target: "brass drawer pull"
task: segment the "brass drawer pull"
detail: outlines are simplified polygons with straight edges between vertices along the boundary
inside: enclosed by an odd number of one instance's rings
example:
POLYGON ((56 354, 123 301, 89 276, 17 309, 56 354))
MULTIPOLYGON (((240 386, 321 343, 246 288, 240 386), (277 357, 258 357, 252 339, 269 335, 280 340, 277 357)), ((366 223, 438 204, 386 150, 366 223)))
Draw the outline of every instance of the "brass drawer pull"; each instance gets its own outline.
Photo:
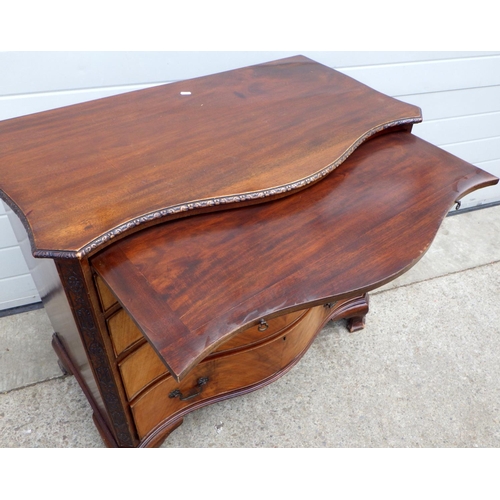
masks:
POLYGON ((263 319, 261 319, 258 327, 258 331, 262 331, 260 332, 267 330, 269 326, 267 322, 263 319))
POLYGON ((190 399, 201 394, 204 385, 208 384, 209 378, 207 377, 203 377, 199 378, 195 387, 199 387, 200 389, 190 393, 188 395, 184 396, 183 396, 181 391, 178 389, 173 390, 169 395, 169 398, 173 398, 178 397, 181 401, 185 401, 190 399))

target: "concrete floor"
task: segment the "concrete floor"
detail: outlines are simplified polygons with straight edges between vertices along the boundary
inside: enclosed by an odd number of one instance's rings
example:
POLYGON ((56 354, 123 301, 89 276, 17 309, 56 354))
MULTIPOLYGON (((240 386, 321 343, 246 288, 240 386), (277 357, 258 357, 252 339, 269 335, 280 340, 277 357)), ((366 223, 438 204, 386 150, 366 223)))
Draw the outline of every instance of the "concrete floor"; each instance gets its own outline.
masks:
MULTIPOLYGON (((331 323, 324 329, 298 365, 275 383, 259 391, 193 412, 167 440, 163 447, 374 447, 500 447, 500 205, 447 218, 425 257, 408 273, 371 295, 371 308, 364 331, 349 335, 342 322, 331 323)), ((0 318, 0 447, 88 447, 102 447, 103 443, 93 424, 89 405, 73 377, 62 377, 50 345, 52 331, 44 309, 0 318)))

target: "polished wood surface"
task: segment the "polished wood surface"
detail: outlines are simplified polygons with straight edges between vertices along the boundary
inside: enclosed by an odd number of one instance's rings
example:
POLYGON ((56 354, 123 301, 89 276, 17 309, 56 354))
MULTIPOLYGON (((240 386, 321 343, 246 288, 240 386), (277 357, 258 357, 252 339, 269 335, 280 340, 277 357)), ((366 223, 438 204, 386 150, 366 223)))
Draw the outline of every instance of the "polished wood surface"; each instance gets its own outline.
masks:
MULTIPOLYGON (((134 398, 149 385, 163 375, 167 375, 167 370, 164 364, 148 342, 144 342, 136 349, 127 355, 119 364, 125 390, 130 400, 134 398)), ((256 347, 260 344, 267 343, 273 338, 283 334, 302 319, 302 317, 310 310, 306 309, 269 320, 269 326, 264 330, 254 327, 249 328, 222 345, 205 359, 227 355, 233 355, 256 347)), ((252 366, 247 366, 244 371, 252 373, 252 366)), ((329 312, 324 310, 325 315, 329 312)))
MULTIPOLYGON (((280 378, 298 363, 322 328, 330 320, 335 321, 344 318, 348 321, 368 313, 368 297, 366 295, 338 301, 334 304, 327 304, 285 315, 287 325, 255 343, 254 341, 259 335, 254 331, 247 347, 238 350, 220 349, 210 355, 193 370, 192 379, 196 382, 190 384, 188 378, 179 383, 175 383, 170 374, 158 378, 154 383, 146 387, 131 403, 134 408, 134 416, 140 427, 139 433, 145 436, 140 441, 139 447, 158 446, 181 423, 186 414, 203 406, 258 390, 280 378), (209 366, 214 366, 214 377, 200 387, 196 374, 208 375, 205 370, 209 366), (183 401, 177 396, 170 398, 171 393, 178 390, 184 396, 183 401), (169 400, 175 399, 174 404, 166 400, 167 391, 169 400)), ((268 323, 277 326, 283 323, 274 318, 268 323)), ((241 332, 246 339, 251 329, 241 332)))
POLYGON ((108 331, 112 342, 115 354, 118 356, 129 347, 142 338, 141 332, 126 312, 122 308, 110 316, 107 320, 108 331))
POLYGON ((248 348, 241 352, 217 357, 209 357, 192 370, 186 378, 179 384, 169 375, 161 379, 130 403, 139 436, 142 439, 160 424, 167 425, 180 415, 184 416, 187 412, 210 402, 213 398, 223 399, 232 393, 248 391, 254 384, 264 384, 266 380, 285 368, 304 352, 320 330, 330 314, 327 308, 319 306, 307 311, 299 320, 283 331, 281 335, 275 336, 270 341, 248 348), (179 391, 178 396, 172 396, 175 390, 179 391), (200 385, 200 379, 207 381, 200 385))
POLYGON ((37 285, 57 333, 52 342, 63 367, 77 378, 93 409, 95 422, 107 446, 133 447, 158 445, 194 409, 257 389, 279 378, 299 360, 328 319, 347 318, 349 331, 362 329, 368 309, 367 292, 397 277, 418 261, 430 244, 443 217, 455 201, 472 190, 498 182, 496 178, 410 134, 412 125, 421 120, 420 109, 383 95, 331 69, 301 56, 113 97, 25 117, 0 122, 0 195, 16 211, 27 229, 35 256, 53 259, 50 279, 38 277, 37 285))
POLYGON ((288 194, 320 179, 338 165, 359 145, 374 134, 392 127, 410 127, 421 120, 420 109, 386 96, 336 71, 304 57, 300 56, 205 77, 156 87, 0 122, 0 194, 22 219, 30 237, 35 257, 82 257, 118 238, 165 218, 177 217, 198 211, 219 209, 237 204, 257 202, 288 194))
POLYGON ((110 309, 114 305, 117 303, 117 300, 110 289, 106 285, 99 276, 96 276, 95 281, 97 290, 103 310, 106 311, 110 309))
POLYGON ((495 177, 406 132, 398 132, 375 138, 365 144, 331 174, 315 185, 284 199, 234 210, 196 216, 147 229, 109 247, 91 259, 91 264, 112 290, 159 354, 174 377, 180 380, 204 357, 236 333, 280 314, 331 300, 362 294, 395 278, 417 262, 431 243, 443 218, 456 200, 472 190, 498 182, 495 177))

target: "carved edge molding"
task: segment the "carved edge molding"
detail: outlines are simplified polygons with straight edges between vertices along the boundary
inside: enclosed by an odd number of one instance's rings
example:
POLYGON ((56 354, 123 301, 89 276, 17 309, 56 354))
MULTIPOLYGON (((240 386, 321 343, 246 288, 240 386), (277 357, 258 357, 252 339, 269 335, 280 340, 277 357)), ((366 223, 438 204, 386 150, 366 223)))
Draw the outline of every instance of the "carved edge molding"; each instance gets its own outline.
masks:
POLYGON ((119 397, 115 381, 111 371, 103 342, 96 325, 79 262, 75 261, 57 263, 60 274, 66 285, 65 289, 72 306, 77 324, 88 356, 91 362, 93 370, 98 378, 102 396, 117 435, 118 442, 122 446, 130 447, 134 446, 129 430, 126 416, 119 397))
POLYGON ((421 115, 388 122, 374 127, 364 134, 357 140, 339 157, 332 163, 315 173, 302 179, 284 185, 248 193, 223 196, 188 202, 160 209, 140 216, 130 220, 102 234, 77 251, 51 250, 34 250, 33 255, 38 258, 71 259, 80 259, 88 255, 114 238, 125 233, 131 229, 156 219, 161 219, 173 215, 192 210, 266 198, 282 194, 303 188, 318 181, 330 173, 339 166, 364 142, 374 135, 384 131, 389 128, 418 123, 422 121, 421 115))

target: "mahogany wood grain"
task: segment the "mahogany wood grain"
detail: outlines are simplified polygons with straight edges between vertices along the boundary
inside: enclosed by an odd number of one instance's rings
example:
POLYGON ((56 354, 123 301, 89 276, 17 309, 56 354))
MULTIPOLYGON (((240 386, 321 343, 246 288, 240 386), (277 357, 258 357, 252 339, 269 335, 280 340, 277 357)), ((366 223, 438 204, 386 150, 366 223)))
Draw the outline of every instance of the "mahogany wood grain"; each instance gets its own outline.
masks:
POLYGON ((76 376, 94 410, 94 420, 108 446, 155 446, 179 424, 185 414, 199 407, 260 388, 281 376, 299 360, 328 318, 347 318, 350 330, 362 329, 368 308, 367 292, 393 279, 417 262, 427 249, 450 205, 468 192, 498 182, 496 178, 409 134, 412 125, 422 120, 419 109, 383 95, 338 72, 301 56, 0 122, 0 196, 15 210, 27 229, 35 256, 54 258, 59 298, 65 295, 64 315, 73 313, 72 329, 54 336, 54 347, 63 364, 76 376))
POLYGON ((264 331, 260 324, 249 328, 225 342, 214 350, 213 353, 217 353, 219 354, 232 352, 242 348, 247 348, 253 345, 280 333, 302 317, 308 310, 299 310, 294 312, 273 318, 266 322, 267 327, 264 331))
POLYGON ((124 387, 130 401, 142 390, 149 384, 162 375, 168 372, 161 360, 148 343, 144 343, 136 350, 124 359, 119 365, 124 387))
POLYGON ((386 96, 336 71, 302 56, 138 91, 0 122, 0 195, 22 219, 29 234, 35 257, 81 257, 117 238, 167 217, 178 217, 197 210, 208 210, 285 195, 320 179, 340 163, 364 140, 389 127, 410 126, 422 120, 419 108, 386 96))
MULTIPOLYGON (((130 400, 137 396, 139 392, 163 374, 167 373, 167 369, 161 359, 152 348, 149 343, 143 343, 140 347, 129 354, 119 363, 120 370, 125 390, 130 400)), ((308 311, 308 309, 276 317, 270 320, 265 330, 259 329, 260 325, 250 328, 231 338, 207 357, 206 359, 210 359, 224 355, 232 354, 255 347, 279 335, 301 320, 308 311)), ((248 366, 245 371, 252 371, 252 366, 248 366)))
POLYGON ((270 341, 242 352, 209 359, 201 363, 191 371, 184 381, 179 384, 169 375, 134 400, 131 405, 139 436, 142 439, 160 424, 169 423, 179 415, 183 416, 193 409, 210 403, 213 398, 223 399, 229 394, 244 390, 265 381, 289 365, 304 352, 320 330, 329 315, 329 311, 320 305, 311 309, 279 336, 270 341), (188 399, 182 400, 178 397, 169 397, 176 388, 184 395, 196 394, 188 399), (203 377, 209 378, 205 386, 199 387, 198 380, 203 377))
POLYGON ((416 263, 430 245, 444 216, 455 201, 472 190, 498 182, 497 178, 408 133, 400 132, 377 137, 364 145, 330 175, 310 188, 280 200, 230 211, 205 214, 147 229, 109 247, 91 260, 92 265, 113 291, 164 361, 174 377, 180 380, 205 356, 236 333, 256 324, 262 319, 337 299, 362 294, 395 278, 416 263))
POLYGON ((117 303, 117 299, 116 298, 111 291, 102 280, 99 276, 96 276, 95 279, 96 286, 101 304, 103 310, 106 311, 110 309, 113 305, 117 303))
POLYGON ((107 324, 109 333, 113 346, 115 354, 118 356, 125 350, 142 338, 142 334, 129 315, 122 309, 121 309, 107 319, 107 324))
MULTIPOLYGON (((300 360, 316 336, 330 319, 334 321, 344 318, 348 319, 358 314, 363 310, 367 313, 368 297, 364 295, 340 300, 333 304, 317 307, 312 312, 313 321, 311 321, 311 309, 304 310, 295 320, 290 323, 288 328, 279 332, 284 342, 288 340, 285 351, 298 347, 303 349, 289 362, 290 353, 281 359, 281 368, 271 375, 251 385, 244 385, 228 392, 223 384, 220 388, 220 393, 209 397, 200 397, 181 408, 176 408, 174 414, 162 411, 162 400, 149 399, 153 408, 152 412, 156 417, 152 425, 157 425, 139 443, 138 447, 150 447, 160 445, 177 426, 181 424, 186 414, 203 406, 221 401, 230 398, 243 395, 261 388, 273 382, 291 370, 300 360), (292 338, 287 334, 292 332, 292 338), (307 321, 302 323, 303 318, 307 321)), ((236 362, 236 372, 242 372, 242 366, 236 362)), ((210 355, 207 359, 220 356, 222 351, 210 355)), ((231 352, 230 357, 241 361, 241 357, 234 357, 235 352, 231 352)), ((244 370, 253 371, 251 362, 244 370)), ((226 357, 230 351, 225 351, 221 356, 226 357)), ((145 414, 147 404, 141 409, 145 414)), ((258 346, 254 343, 253 350, 258 346)), ((272 340, 268 345, 273 346, 272 340)), ((247 383, 249 376, 243 383, 247 383)), ((167 380, 172 377, 166 376, 167 380)), ((232 377, 232 373, 227 376, 232 377)))

